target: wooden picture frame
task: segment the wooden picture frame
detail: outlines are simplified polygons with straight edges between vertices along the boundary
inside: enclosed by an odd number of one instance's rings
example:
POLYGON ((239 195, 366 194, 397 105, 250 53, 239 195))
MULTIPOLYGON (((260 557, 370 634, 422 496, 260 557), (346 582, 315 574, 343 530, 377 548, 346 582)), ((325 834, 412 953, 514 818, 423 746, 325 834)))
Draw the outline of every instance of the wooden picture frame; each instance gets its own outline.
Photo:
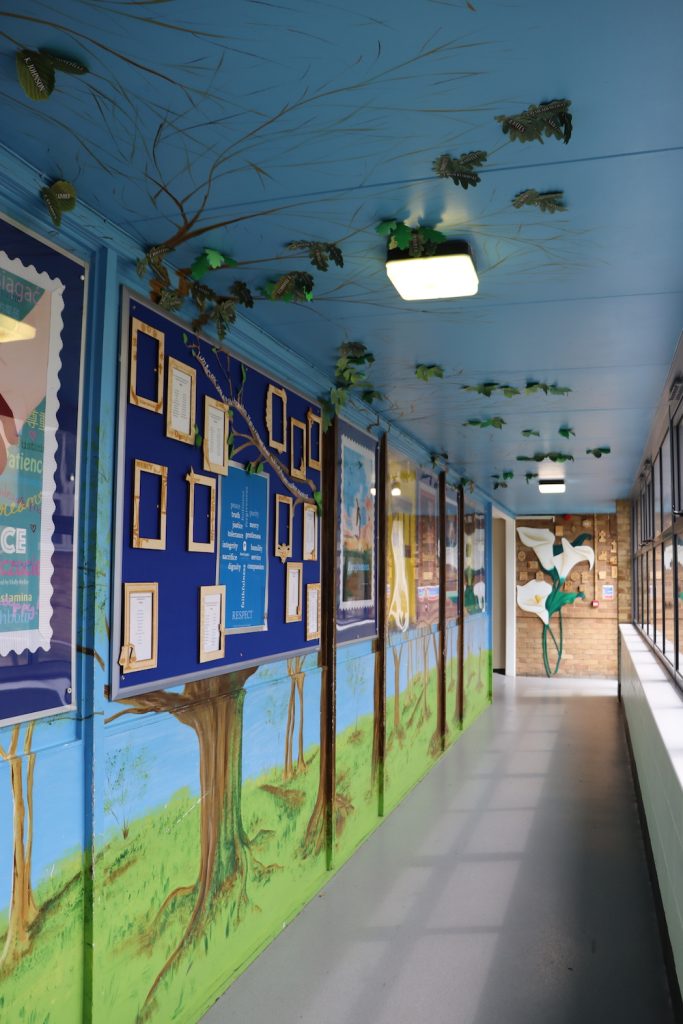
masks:
POLYGON ((293 479, 306 480, 307 462, 307 425, 302 421, 292 418, 290 420, 290 475, 293 479), (301 461, 297 466, 295 463, 295 431, 301 432, 301 461))
POLYGON ((306 591, 306 641, 310 641, 320 639, 321 631, 320 614, 321 616, 321 588, 320 583, 307 584, 306 591))
POLYGON ((303 509, 302 522, 302 559, 305 561, 318 561, 318 547, 319 525, 318 506, 314 503, 308 502, 304 502, 302 507, 303 509))
POLYGON ((123 674, 141 671, 157 667, 158 653, 158 582, 148 582, 144 583, 124 583, 124 621, 122 647, 119 662, 123 674), (141 640, 146 614, 149 614, 149 636, 144 638, 144 644, 141 640), (140 658, 140 654, 148 656, 140 658))
POLYGON ((301 621, 303 617, 302 599, 303 593, 303 562, 288 562, 286 566, 285 591, 285 622, 288 623, 301 621))
POLYGON ((129 403, 158 414, 163 413, 164 360, 165 336, 163 332, 151 327, 137 318, 131 317, 131 326, 129 384, 129 403), (140 333, 157 342, 157 395, 156 400, 137 394, 138 339, 140 333))
POLYGON ((208 395, 204 397, 204 419, 202 451, 203 455, 203 469, 223 476, 227 476, 229 463, 228 448, 229 424, 229 408, 227 404, 214 399, 208 395), (220 430, 222 438, 221 447, 222 461, 218 462, 212 460, 212 456, 217 455, 218 434, 220 430), (223 422, 221 427, 219 419, 222 415, 223 422))
POLYGON ((284 454, 287 450, 287 394, 285 389, 273 384, 269 384, 267 393, 266 408, 266 425, 268 432, 268 445, 276 451, 284 454), (282 404, 281 431, 281 441, 274 437, 274 426, 273 401, 274 396, 279 398, 282 404))
POLYGON ((187 444, 194 445, 195 439, 196 407, 196 369, 173 357, 169 357, 167 375, 166 426, 166 436, 187 444), (187 392, 188 384, 182 384, 183 393, 180 392, 180 386, 175 384, 181 376, 189 379, 189 396, 187 392), (174 386, 178 386, 179 402, 179 409, 174 398, 174 386), (187 411, 183 407, 183 402, 187 402, 187 411))
POLYGON ((216 514, 216 478, 196 473, 192 468, 185 477, 189 485, 188 524, 188 551, 210 553, 215 552, 216 514), (195 491, 195 486, 203 486, 208 487, 210 491, 209 534, 210 538, 208 542, 196 541, 194 537, 195 491))
POLYGON ((223 584, 199 587, 199 620, 198 657, 200 663, 225 659, 225 632, 226 588, 223 584), (213 632, 214 627, 216 634, 213 639, 218 641, 216 648, 207 647, 207 632, 213 632), (216 599, 218 599, 218 613, 216 616, 216 599))
POLYGON ((323 442, 322 421, 322 417, 309 409, 307 413, 308 437, 308 467, 317 471, 321 471, 322 467, 322 446, 323 442), (317 445, 315 442, 315 437, 317 427, 317 445), (313 454, 317 450, 317 459, 313 454))
POLYGON ((275 497, 274 545, 274 556, 280 559, 283 564, 292 556, 293 536, 293 515, 294 509, 292 496, 284 495, 277 493, 275 497), (288 523, 287 542, 280 542, 280 520, 282 505, 287 507, 288 523))
POLYGON ((168 471, 167 467, 136 459, 134 463, 133 494, 132 523, 132 547, 137 548, 159 550, 166 550, 167 500, 167 483, 168 471), (140 535, 140 524, 141 480, 143 473, 159 476, 161 481, 159 512, 159 528, 157 537, 144 537, 140 535))

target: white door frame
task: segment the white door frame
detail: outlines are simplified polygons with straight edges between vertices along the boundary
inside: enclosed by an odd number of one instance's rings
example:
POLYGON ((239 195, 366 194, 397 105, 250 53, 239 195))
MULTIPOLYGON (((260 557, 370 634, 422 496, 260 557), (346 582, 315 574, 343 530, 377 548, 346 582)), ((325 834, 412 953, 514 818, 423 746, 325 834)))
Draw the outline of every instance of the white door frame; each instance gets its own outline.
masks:
POLYGON ((500 509, 493 506, 493 517, 505 521, 505 566, 506 570, 505 589, 505 674, 513 678, 516 674, 516 536, 515 519, 500 509))

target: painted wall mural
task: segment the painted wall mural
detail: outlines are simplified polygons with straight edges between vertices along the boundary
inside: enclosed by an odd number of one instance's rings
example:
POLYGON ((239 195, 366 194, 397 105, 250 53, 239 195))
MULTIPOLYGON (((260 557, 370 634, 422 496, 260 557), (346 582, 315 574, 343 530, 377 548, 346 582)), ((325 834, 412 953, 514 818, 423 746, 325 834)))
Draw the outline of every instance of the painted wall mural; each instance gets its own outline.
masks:
POLYGON ((487 562, 491 531, 490 513, 477 501, 466 494, 464 501, 463 526, 464 550, 463 555, 464 653, 463 676, 463 726, 469 725, 491 701, 492 687, 492 660, 491 615, 487 562))
POLYGON ((581 590, 567 591, 564 584, 576 566, 586 560, 593 569, 595 550, 583 542, 591 536, 585 532, 570 542, 564 535, 557 539, 551 530, 526 527, 517 527, 517 533, 521 543, 532 549, 545 575, 549 577, 550 581, 536 578, 517 586, 517 605, 524 611, 533 613, 539 617, 543 625, 541 640, 544 668, 547 676, 557 675, 563 655, 563 608, 579 599, 583 600, 585 596, 581 590), (557 616, 557 623, 552 623, 553 616, 557 616))

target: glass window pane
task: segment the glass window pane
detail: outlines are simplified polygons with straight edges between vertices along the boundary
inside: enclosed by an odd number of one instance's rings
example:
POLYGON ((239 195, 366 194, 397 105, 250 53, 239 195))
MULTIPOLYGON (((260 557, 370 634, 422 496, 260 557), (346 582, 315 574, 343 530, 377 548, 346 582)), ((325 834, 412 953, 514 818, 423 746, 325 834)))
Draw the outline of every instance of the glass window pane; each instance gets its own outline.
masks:
POLYGON ((653 473, 654 501, 654 526, 651 534, 654 539, 661 531, 661 463, 659 454, 654 462, 653 473))
POLYGON ((654 568, 653 551, 648 551, 645 557, 647 568, 647 620, 645 624, 645 628, 648 636, 654 639, 654 568))
POLYGON ((662 529, 666 529, 672 524, 672 511, 671 464, 670 437, 668 430, 661 449, 662 487, 662 529))
POLYGON ((663 582, 663 602, 664 636, 662 648, 668 660, 675 666, 674 620, 675 608, 674 575, 674 545, 672 540, 665 544, 663 554, 664 563, 663 582))
POLYGON ((655 591, 654 596, 655 610, 655 626, 654 639, 657 646, 663 650, 663 604, 662 597, 663 591, 662 586, 663 582, 662 561, 662 548, 659 546, 653 551, 655 591))

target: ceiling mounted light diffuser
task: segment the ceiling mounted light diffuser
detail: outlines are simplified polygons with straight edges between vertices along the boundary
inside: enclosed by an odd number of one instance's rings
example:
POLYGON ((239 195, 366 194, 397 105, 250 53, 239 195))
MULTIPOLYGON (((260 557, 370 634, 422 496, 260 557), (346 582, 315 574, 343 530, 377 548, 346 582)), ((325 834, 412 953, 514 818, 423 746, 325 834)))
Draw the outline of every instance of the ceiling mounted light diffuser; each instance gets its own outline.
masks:
POLYGON ((10 316, 0 313, 0 343, 7 343, 16 341, 31 340, 35 338, 36 334, 36 328, 30 325, 17 320, 10 316))
POLYGON ((438 245, 436 254, 422 257, 412 257, 407 252, 399 250, 389 250, 386 263, 387 275, 402 298, 406 301, 443 299, 472 296, 478 292, 478 279, 468 243, 459 241, 448 241, 438 245))
POLYGON ((540 493, 565 493, 566 489, 566 484, 564 479, 560 478, 546 478, 539 481, 538 487, 540 493))

